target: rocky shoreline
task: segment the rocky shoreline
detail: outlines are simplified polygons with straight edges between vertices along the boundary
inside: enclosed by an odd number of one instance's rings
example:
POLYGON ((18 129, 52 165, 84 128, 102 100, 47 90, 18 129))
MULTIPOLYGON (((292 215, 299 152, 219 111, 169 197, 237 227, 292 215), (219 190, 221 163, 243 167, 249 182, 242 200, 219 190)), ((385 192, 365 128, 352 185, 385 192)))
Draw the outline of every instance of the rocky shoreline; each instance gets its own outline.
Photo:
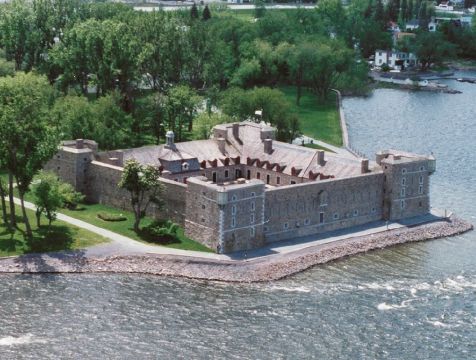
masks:
POLYGON ((260 282, 278 280, 303 271, 313 266, 356 254, 405 243, 428 240, 457 235, 473 229, 473 225, 452 215, 451 218, 421 225, 385 231, 380 233, 337 241, 330 243, 308 247, 292 253, 272 255, 255 259, 234 261, 230 260, 225 261, 179 256, 150 254, 142 255, 112 256, 101 258, 86 257, 80 252, 40 254, 34 254, 0 259, 0 273, 134 273, 181 277, 196 279, 232 282, 260 282))

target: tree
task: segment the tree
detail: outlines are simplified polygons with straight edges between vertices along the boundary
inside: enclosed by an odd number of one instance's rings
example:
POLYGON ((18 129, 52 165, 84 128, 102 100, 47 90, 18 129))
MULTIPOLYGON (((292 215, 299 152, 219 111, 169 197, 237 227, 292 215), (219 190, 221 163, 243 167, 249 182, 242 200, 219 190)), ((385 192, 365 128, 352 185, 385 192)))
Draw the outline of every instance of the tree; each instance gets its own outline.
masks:
POLYGON ((63 202, 62 196, 59 190, 60 183, 57 177, 54 173, 40 171, 37 180, 32 189, 34 199, 33 201, 36 206, 36 211, 35 213, 38 227, 41 227, 41 217, 44 213, 48 221, 48 225, 51 226, 52 221, 56 220, 56 210, 62 206, 63 202))
POLYGON ((90 139, 94 137, 94 117, 97 115, 93 113, 93 106, 85 96, 68 95, 67 96, 58 98, 53 107, 51 113, 51 118, 56 124, 60 131, 62 139, 90 139))
POLYGON ((231 121, 230 117, 225 114, 217 113, 213 113, 201 112, 194 120, 194 125, 193 136, 195 140, 209 139, 210 137, 212 128, 216 125, 226 123, 231 121))
POLYGON ((142 165, 132 158, 126 162, 121 179, 118 185, 121 188, 129 192, 130 196, 131 206, 135 217, 134 226, 134 231, 138 232, 140 229, 140 223, 141 219, 146 212, 150 204, 153 203, 160 208, 164 205, 161 196, 164 188, 159 179, 160 172, 156 167, 149 165, 142 165))
POLYGON ((182 132, 185 126, 190 133, 193 129, 193 121, 202 98, 198 96, 193 89, 186 85, 180 85, 171 88, 166 97, 164 102, 165 110, 165 119, 169 129, 173 131, 177 134, 177 140, 182 141, 182 132))
POLYGON ((299 107, 302 91, 302 87, 306 85, 307 77, 308 72, 313 68, 315 59, 317 59, 317 49, 318 45, 314 42, 301 42, 296 46, 295 50, 291 52, 289 59, 289 64, 294 81, 293 81, 296 86, 296 103, 299 107))
POLYGON ((205 21, 209 20, 211 17, 211 13, 209 9, 208 4, 206 4, 203 11, 202 15, 202 19, 205 21))
POLYGON ((199 16, 198 11, 197 5, 194 2, 191 8, 191 14, 190 12, 192 20, 198 19, 199 16))
POLYGON ((410 44, 410 48, 417 57, 420 63, 421 69, 424 70, 428 69, 431 65, 441 63, 442 61, 455 55, 455 46, 446 41, 441 33, 437 32, 429 32, 420 32, 410 44))
MULTIPOLYGON (((17 73, 14 77, 0 78, 0 127, 0 153, 4 155, 4 164, 10 175, 10 180, 13 176, 16 181, 21 204, 21 208, 28 238, 32 237, 31 227, 26 212, 24 201, 24 197, 35 175, 55 153, 59 142, 57 131, 49 116, 49 110, 52 94, 52 90, 46 78, 32 74, 17 73)), ((14 215, 14 206, 10 213, 14 215)), ((10 188, 10 195, 14 191, 10 188)))
POLYGON ((98 142, 100 148, 105 149, 115 149, 129 146, 134 142, 133 135, 131 131, 132 123, 132 117, 121 109, 120 104, 120 96, 117 92, 113 92, 96 100, 92 106, 92 114, 94 114, 92 128, 94 129, 92 138, 98 142))
POLYGON ((256 0, 254 1, 255 5, 255 9, 254 14, 255 12, 255 18, 259 19, 264 17, 266 12, 265 1, 263 0, 256 0))
POLYGON ((475 0, 464 0, 464 8, 467 9, 468 9, 474 6, 476 2, 475 0))

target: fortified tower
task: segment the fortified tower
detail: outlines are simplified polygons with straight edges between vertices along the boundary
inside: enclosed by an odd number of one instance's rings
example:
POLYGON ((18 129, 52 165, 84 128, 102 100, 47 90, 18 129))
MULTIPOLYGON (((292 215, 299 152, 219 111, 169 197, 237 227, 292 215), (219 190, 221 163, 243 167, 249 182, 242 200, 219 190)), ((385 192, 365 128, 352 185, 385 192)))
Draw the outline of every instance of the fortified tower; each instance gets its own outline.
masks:
POLYGON ((433 156, 427 157, 394 150, 380 151, 376 155, 376 161, 382 168, 385 175, 384 182, 384 195, 383 218, 389 220, 398 220, 404 218, 427 214, 430 210, 429 185, 429 177, 435 170, 436 161, 433 156))
POLYGON ((98 148, 97 142, 90 140, 76 139, 78 140, 64 141, 60 150, 45 166, 45 170, 54 172, 64 181, 69 183, 74 186, 75 190, 84 193, 87 189, 87 171, 90 164, 94 159, 94 156, 98 148))
POLYGON ((219 185, 210 181, 205 177, 194 177, 189 179, 186 200, 185 231, 186 235, 205 244, 219 253, 226 253, 241 250, 256 248, 264 245, 263 227, 264 223, 265 185, 261 180, 250 180, 240 179, 219 185))

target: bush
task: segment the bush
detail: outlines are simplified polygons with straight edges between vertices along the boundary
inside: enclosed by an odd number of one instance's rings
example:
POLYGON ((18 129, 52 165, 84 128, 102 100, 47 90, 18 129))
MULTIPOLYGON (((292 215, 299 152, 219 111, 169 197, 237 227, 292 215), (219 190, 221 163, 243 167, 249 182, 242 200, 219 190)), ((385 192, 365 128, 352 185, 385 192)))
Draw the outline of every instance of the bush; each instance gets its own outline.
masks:
POLYGON ((179 225, 169 220, 166 221, 162 220, 158 220, 151 224, 141 230, 143 237, 146 241, 162 244, 168 244, 172 243, 179 242, 178 236, 178 232, 180 228, 179 225))
POLYGON ((115 222, 124 221, 128 219, 123 215, 121 214, 112 214, 104 212, 101 212, 97 214, 97 217, 102 220, 111 222, 115 222))
POLYGON ((79 203, 83 202, 84 198, 84 194, 83 196, 80 192, 75 191, 72 185, 68 183, 60 183, 59 187, 59 191, 61 195, 63 203, 63 207, 72 210, 76 209, 79 203))

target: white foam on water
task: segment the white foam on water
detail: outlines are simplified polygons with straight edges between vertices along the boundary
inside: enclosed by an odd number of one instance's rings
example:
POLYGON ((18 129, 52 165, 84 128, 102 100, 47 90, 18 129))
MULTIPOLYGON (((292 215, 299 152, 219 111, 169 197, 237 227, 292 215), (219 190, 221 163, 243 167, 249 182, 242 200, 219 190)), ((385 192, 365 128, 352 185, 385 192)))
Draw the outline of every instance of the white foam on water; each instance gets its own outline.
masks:
POLYGON ((393 310, 396 309, 406 308, 410 305, 407 305, 413 300, 411 299, 407 300, 405 300, 400 303, 402 304, 388 304, 385 302, 381 303, 377 305, 377 309, 381 311, 393 310))
POLYGON ((274 286, 270 289, 273 290, 291 292, 295 292, 308 293, 312 290, 311 289, 303 286, 297 287, 286 287, 274 286))
POLYGON ((0 338, 0 346, 11 346, 28 344, 35 343, 46 343, 46 340, 40 338, 36 338, 31 334, 26 334, 18 337, 10 336, 0 338))
POLYGON ((428 320, 428 324, 429 323, 435 326, 435 327, 439 327, 446 328, 451 326, 448 324, 446 324, 436 320, 437 321, 432 321, 428 320))

